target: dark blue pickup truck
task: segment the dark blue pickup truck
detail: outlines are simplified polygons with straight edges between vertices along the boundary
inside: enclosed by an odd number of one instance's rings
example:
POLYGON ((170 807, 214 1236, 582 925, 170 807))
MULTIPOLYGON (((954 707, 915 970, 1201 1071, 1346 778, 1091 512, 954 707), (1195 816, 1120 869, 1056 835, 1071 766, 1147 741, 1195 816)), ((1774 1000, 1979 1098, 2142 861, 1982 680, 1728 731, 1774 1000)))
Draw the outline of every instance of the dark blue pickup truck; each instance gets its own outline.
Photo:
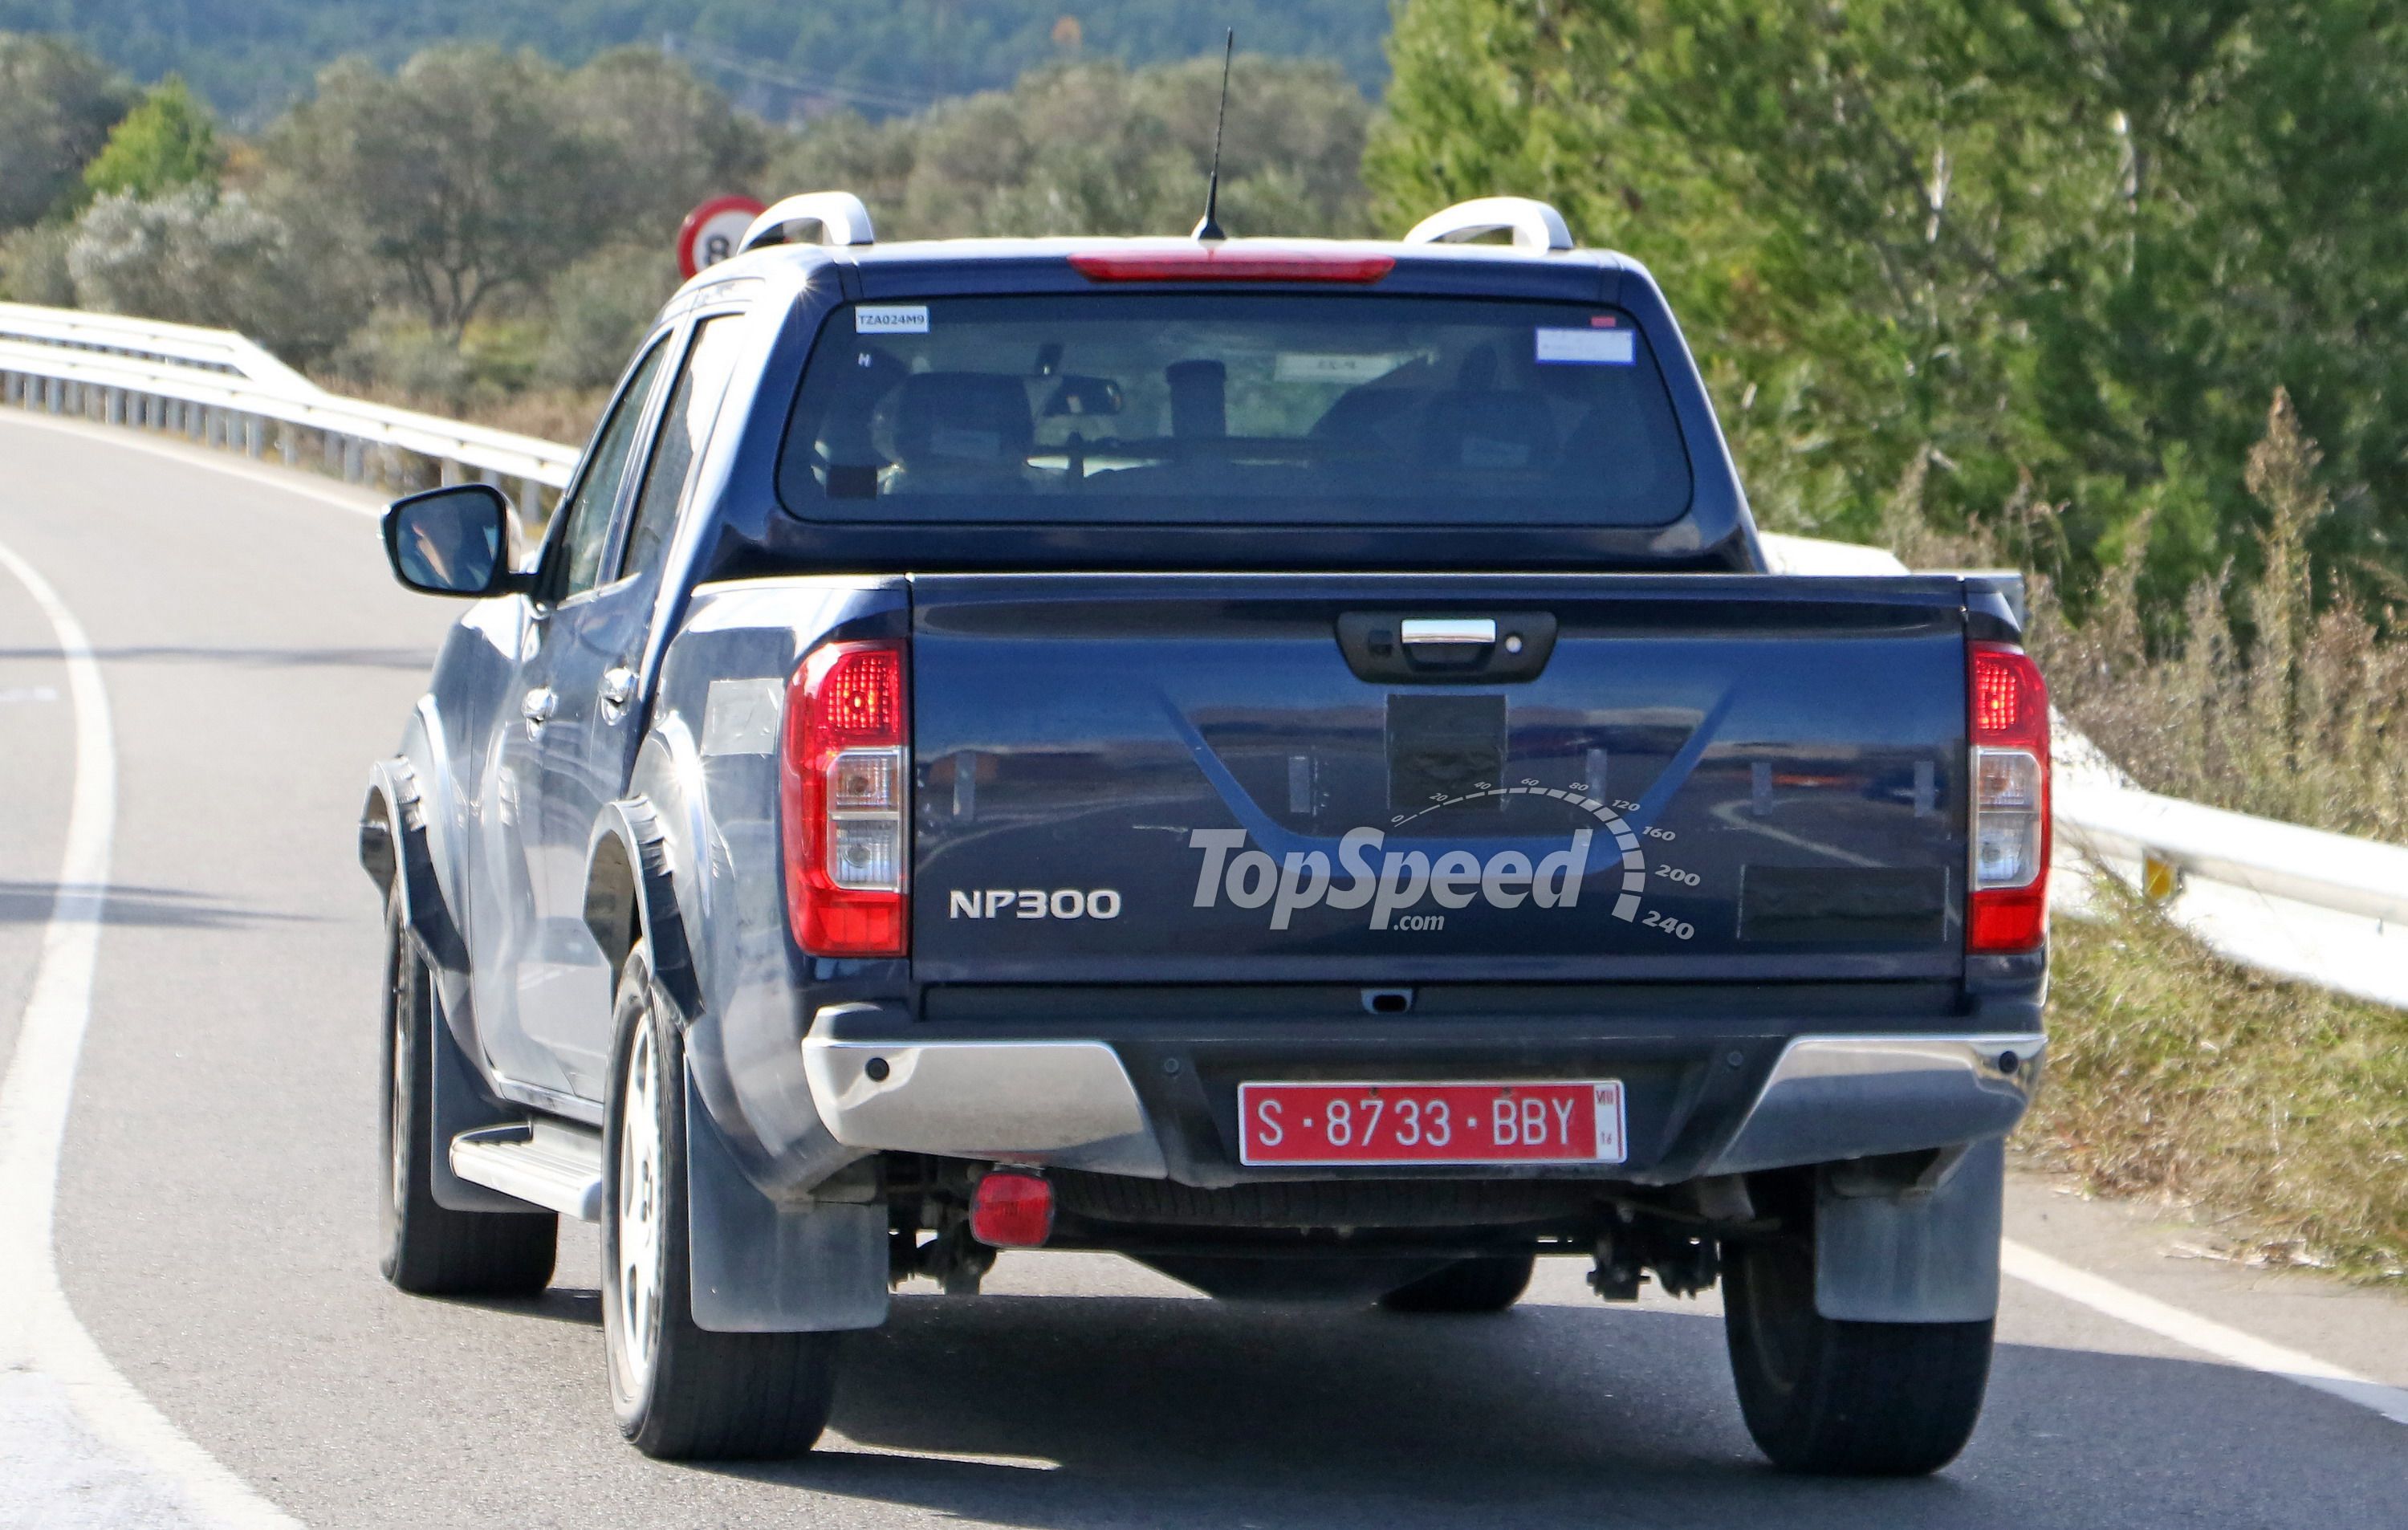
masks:
POLYGON ((1654 280, 1624 256, 1575 249, 1551 208, 1508 198, 1450 207, 1394 244, 1200 238, 877 244, 856 199, 823 193, 781 204, 662 312, 536 549, 496 489, 466 483, 399 501, 383 532, 405 584, 472 599, 392 758, 374 766, 360 848, 388 904, 386 1275, 406 1291, 512 1293, 547 1283, 562 1214, 601 1223, 608 1371, 624 1431, 665 1458, 804 1451, 825 1423, 839 1332, 880 1325, 894 1285, 918 1275, 968 1295, 1001 1248, 1119 1251, 1219 1297, 1377 1303, 1402 1314, 1499 1312, 1542 1254, 1588 1260, 1601 1298, 1721 1290, 1741 1406, 1764 1451, 1792 1469, 1914 1474, 1952 1459, 1980 1410, 1997 1306, 2002 1150, 2042 1067, 2048 705, 2018 639, 2019 590, 1990 578, 1770 576, 1697 369, 1654 280))

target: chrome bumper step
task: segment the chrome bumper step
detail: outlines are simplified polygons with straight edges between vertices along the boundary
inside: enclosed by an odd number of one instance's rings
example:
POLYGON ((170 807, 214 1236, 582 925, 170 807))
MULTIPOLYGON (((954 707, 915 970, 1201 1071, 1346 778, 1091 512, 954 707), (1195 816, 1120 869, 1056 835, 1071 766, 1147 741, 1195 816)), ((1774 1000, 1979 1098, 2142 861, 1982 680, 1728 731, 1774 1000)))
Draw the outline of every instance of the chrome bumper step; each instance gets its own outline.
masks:
POLYGON ((459 1135, 450 1145, 450 1161, 453 1173, 462 1179, 590 1223, 600 1220, 603 1192, 603 1137, 598 1131, 560 1122, 542 1122, 479 1130, 459 1135))

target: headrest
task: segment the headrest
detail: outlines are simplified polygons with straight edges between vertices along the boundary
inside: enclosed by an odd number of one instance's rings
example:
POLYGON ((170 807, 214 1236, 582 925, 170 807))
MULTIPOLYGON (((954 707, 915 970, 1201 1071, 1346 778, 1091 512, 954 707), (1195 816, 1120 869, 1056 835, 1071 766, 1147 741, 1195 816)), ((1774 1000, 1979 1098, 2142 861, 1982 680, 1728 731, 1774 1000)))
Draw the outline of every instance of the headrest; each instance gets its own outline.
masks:
POLYGON ((1441 393, 1431 400, 1423 418, 1419 455, 1423 465, 1436 468, 1512 471, 1553 466, 1556 450, 1556 434, 1552 412, 1542 395, 1526 392, 1490 391, 1441 393))
POLYGON ((1016 377, 969 372, 928 372, 907 377, 896 393, 894 420, 895 455, 907 469, 1017 466, 1026 458, 1034 439, 1033 419, 1024 382, 1016 377))

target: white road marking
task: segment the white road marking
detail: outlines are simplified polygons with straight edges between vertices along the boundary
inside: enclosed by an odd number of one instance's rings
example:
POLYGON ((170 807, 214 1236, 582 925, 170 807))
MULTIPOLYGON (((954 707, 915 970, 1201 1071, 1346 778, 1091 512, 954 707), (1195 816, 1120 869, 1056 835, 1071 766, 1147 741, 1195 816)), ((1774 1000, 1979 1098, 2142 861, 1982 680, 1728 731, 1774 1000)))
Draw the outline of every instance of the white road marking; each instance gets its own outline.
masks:
POLYGON ((373 495, 374 490, 346 491, 331 483, 311 483, 312 469, 229 455, 193 442, 172 437, 148 438, 152 433, 136 428, 101 425, 81 418, 59 419, 10 410, 0 414, 0 420, 99 441, 114 449, 128 450, 165 459, 182 466, 197 466, 248 479, 276 490, 298 495, 354 515, 380 519, 384 508, 383 503, 354 495, 373 495))
POLYGON ((46 703, 59 700, 59 692, 52 686, 41 685, 0 690, 0 705, 28 703, 46 703))
POLYGON ((58 885, 9 1066, 0 1084, 0 1371, 36 1371, 59 1382, 93 1435, 171 1481, 197 1513, 239 1530, 299 1530, 299 1523, 259 1496, 170 1423, 113 1366, 76 1317, 58 1280, 53 1241, 57 1176, 82 1042, 86 1032, 111 858, 116 783, 112 722, 100 669, 82 627, 45 579, 12 550, 0 544, 0 564, 25 588, 56 634, 75 709, 76 768, 58 885))
POLYGON ((2300 1351, 2283 1347, 2131 1290, 2010 1239, 2002 1245, 2003 1272, 2044 1291, 2232 1365, 2284 1379, 2368 1408, 2395 1423, 2408 1424, 2408 1390, 2392 1387, 2300 1351))

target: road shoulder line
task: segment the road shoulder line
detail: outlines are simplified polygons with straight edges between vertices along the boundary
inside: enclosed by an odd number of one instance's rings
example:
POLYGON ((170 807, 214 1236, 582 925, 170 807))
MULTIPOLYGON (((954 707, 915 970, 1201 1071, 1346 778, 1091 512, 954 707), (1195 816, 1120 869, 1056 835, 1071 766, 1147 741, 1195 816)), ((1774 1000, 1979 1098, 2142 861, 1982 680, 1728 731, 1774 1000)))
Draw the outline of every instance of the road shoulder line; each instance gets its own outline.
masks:
POLYGON ((2015 1240, 2006 1239, 2001 1248, 2003 1273, 2042 1290, 2237 1366, 2281 1378, 2366 1408, 2395 1423, 2408 1424, 2408 1390, 2392 1387, 2296 1350, 2274 1344, 2066 1264, 2015 1240))
POLYGON ((172 1483, 198 1514, 236 1530, 300 1530, 299 1523, 267 1502, 179 1430, 118 1371, 75 1315, 58 1278, 53 1239, 58 1172, 90 1009, 112 851, 117 781, 112 723, 101 671, 83 628, 47 580, 13 550, 0 544, 0 565, 25 589, 56 635, 74 702, 76 758, 67 828, 56 891, 11 1060, 0 1085, 0 1369, 46 1374, 59 1384, 93 1435, 172 1483))
POLYGON ((386 506, 373 490, 354 488, 318 477, 311 469, 236 456, 185 440, 133 428, 103 425, 81 418, 60 417, 0 408, 0 421, 90 440, 173 462, 180 465, 199 467, 251 481, 275 491, 294 494, 350 514, 378 519, 386 506))

